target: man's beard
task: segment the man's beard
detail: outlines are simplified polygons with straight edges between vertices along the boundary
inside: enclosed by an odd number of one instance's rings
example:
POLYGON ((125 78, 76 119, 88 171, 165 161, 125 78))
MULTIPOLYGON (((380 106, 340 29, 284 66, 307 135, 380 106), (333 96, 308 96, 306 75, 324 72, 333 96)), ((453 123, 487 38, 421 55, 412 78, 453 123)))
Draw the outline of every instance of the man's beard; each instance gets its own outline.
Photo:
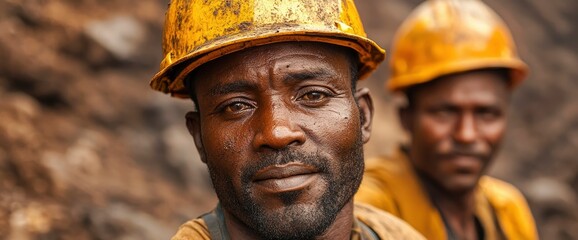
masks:
POLYGON ((212 181, 223 208, 227 210, 264 239, 311 239, 324 233, 333 222, 340 211, 352 198, 359 187, 362 179, 364 166, 363 153, 363 145, 360 137, 348 152, 343 159, 337 159, 338 163, 331 165, 329 159, 317 153, 307 154, 291 150, 285 150, 262 155, 254 164, 242 169, 241 182, 241 193, 236 192, 229 176, 224 176, 207 161, 212 181), (268 210, 258 204, 251 191, 251 177, 258 171, 268 166, 285 164, 292 162, 298 162, 313 166, 319 170, 320 176, 327 185, 326 190, 317 201, 305 203, 295 203, 303 191, 298 191, 281 194, 280 198, 285 206, 279 210, 268 210))

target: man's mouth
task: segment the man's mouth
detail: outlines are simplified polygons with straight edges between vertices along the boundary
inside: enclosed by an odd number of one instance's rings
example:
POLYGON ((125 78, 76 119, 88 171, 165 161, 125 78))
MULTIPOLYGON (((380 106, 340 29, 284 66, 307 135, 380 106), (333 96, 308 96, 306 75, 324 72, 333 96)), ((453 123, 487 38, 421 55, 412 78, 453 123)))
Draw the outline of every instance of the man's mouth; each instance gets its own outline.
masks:
POLYGON ((484 164, 484 160, 480 156, 474 155, 467 155, 455 154, 453 155, 447 157, 449 158, 447 158, 451 163, 455 169, 455 171, 465 174, 474 172, 479 171, 479 170, 482 166, 484 164))
POLYGON ((316 180, 319 176, 319 170, 312 166, 299 163, 288 163, 288 164, 268 166, 260 170, 253 176, 252 181, 258 186, 262 188, 267 192, 275 194, 300 190, 306 187, 316 180))

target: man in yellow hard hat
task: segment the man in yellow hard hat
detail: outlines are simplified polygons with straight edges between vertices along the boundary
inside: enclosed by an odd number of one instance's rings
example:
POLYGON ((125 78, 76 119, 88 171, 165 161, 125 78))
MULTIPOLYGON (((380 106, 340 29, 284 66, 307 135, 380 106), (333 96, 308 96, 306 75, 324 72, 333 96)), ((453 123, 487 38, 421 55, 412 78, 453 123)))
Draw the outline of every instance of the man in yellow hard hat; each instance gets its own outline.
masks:
POLYGON ((369 140, 373 110, 368 89, 356 89, 356 81, 368 75, 384 58, 384 50, 366 37, 353 2, 349 0, 239 0, 217 1, 195 0, 172 0, 166 15, 163 43, 164 58, 160 70, 151 81, 152 88, 168 93, 175 97, 192 98, 196 109, 186 115, 187 125, 203 162, 207 164, 214 187, 220 202, 214 210, 182 225, 173 240, 194 239, 422 239, 421 235, 404 223, 388 214, 369 206, 353 204, 353 196, 361 181, 364 166, 362 146, 369 140))
POLYGON ((409 133, 411 140, 409 146, 403 147, 394 156, 372 159, 367 162, 364 179, 355 200, 365 202, 390 212, 406 221, 429 239, 537 239, 534 221, 524 197, 515 187, 503 181, 484 175, 499 147, 505 131, 511 92, 527 75, 527 66, 517 57, 514 43, 506 26, 492 10, 478 0, 431 0, 423 3, 408 17, 397 32, 390 64, 391 76, 387 86, 391 91, 405 94, 408 103, 399 109, 399 116, 403 127, 409 133))

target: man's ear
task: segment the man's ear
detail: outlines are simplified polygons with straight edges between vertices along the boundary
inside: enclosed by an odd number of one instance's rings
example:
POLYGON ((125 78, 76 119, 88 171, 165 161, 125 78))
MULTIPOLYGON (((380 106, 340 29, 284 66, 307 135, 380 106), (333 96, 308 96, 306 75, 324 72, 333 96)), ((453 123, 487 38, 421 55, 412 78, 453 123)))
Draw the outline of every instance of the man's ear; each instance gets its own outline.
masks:
POLYGON ((198 112, 188 112, 185 117, 186 117, 186 125, 188 129, 189 132, 193 138, 195 144, 201 159, 205 164, 206 162, 206 153, 205 153, 203 144, 202 139, 201 127, 200 120, 200 116, 198 112))
POLYGON ((374 112, 374 108, 371 96, 370 97, 370 92, 368 88, 361 88, 356 91, 355 96, 360 113, 361 120, 361 124, 362 136, 363 143, 367 143, 369 141, 371 133, 372 120, 374 112))

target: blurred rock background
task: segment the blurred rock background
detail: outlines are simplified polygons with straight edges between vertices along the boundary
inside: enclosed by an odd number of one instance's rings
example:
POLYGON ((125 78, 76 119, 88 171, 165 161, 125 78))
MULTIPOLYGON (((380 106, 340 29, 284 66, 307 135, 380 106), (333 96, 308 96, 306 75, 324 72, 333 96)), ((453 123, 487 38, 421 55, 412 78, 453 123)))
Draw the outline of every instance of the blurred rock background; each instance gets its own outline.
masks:
MULTIPOLYGON (((108 1, 86 0, 2 0, 0 4, 0 239, 17 240, 40 239, 168 239, 182 222, 212 208, 216 200, 204 165, 199 161, 193 142, 184 126, 184 114, 192 108, 190 101, 173 99, 149 89, 148 81, 157 69, 161 58, 161 34, 167 0, 140 0, 108 1)), ((522 56, 532 67, 532 76, 516 92, 513 100, 510 127, 504 147, 492 170, 493 175, 511 182, 522 190, 529 200, 543 239, 578 239, 578 93, 578 16, 575 12, 578 2, 571 0, 484 0, 504 18, 511 28, 522 56)), ((388 69, 383 65, 370 79, 362 83, 372 89, 377 110, 372 139, 366 147, 368 157, 391 152, 404 137, 394 115, 394 97, 382 90, 388 69)), ((420 0, 356 0, 369 36, 389 50, 394 30, 420 0)))

